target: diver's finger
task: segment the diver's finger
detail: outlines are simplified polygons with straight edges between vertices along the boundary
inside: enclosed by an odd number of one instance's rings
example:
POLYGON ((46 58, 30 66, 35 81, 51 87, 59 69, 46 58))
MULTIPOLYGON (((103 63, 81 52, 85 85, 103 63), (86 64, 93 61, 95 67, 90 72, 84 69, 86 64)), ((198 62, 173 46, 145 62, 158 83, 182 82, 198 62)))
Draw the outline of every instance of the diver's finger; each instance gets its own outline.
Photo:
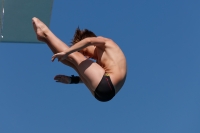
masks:
POLYGON ((55 54, 53 55, 51 61, 52 59, 52 63, 55 59, 56 58, 60 57, 59 56, 59 53, 57 54, 55 54))

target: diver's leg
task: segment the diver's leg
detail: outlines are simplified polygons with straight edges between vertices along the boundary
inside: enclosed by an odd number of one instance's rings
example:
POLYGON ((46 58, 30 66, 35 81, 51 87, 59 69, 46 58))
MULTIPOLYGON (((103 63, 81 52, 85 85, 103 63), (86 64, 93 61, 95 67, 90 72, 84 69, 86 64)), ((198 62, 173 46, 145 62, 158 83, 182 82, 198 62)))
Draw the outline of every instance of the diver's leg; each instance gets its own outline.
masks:
POLYGON ((54 35, 48 27, 41 21, 37 18, 33 18, 32 21, 33 19, 33 26, 38 39, 39 40, 43 42, 47 43, 48 47, 49 46, 53 53, 56 53, 64 51, 64 50, 70 48, 67 45, 54 35))
MULTIPOLYGON (((67 45, 54 35, 46 25, 38 19, 37 18, 33 18, 33 26, 37 36, 38 40, 39 40, 46 43, 52 51, 54 54, 60 52, 65 51, 63 50, 70 48, 67 45)), ((89 84, 87 79, 84 75, 83 77, 83 72, 79 72, 79 71, 75 65, 73 65, 78 63, 72 63, 74 55, 76 55, 75 57, 77 58, 79 55, 84 60, 86 59, 82 54, 78 52, 73 52, 75 53, 69 54, 71 55, 69 56, 73 58, 68 58, 67 60, 63 60, 62 63, 75 69, 76 71, 79 75, 81 79, 86 85, 89 88, 91 88, 90 84, 89 84)))
MULTIPOLYGON (((87 60, 82 54, 78 52, 71 53, 68 57, 67 61, 71 62, 74 65, 69 65, 70 64, 66 62, 63 64, 67 64, 72 67, 76 70, 84 81, 83 81, 86 85, 91 91, 94 91, 102 78, 105 72, 105 71, 102 67, 90 60, 87 60)), ((61 52, 63 51, 69 48, 69 47, 54 35, 45 24, 38 19, 37 18, 33 18, 33 23, 34 29, 37 35, 38 40, 45 42, 46 42, 54 54, 55 53, 61 52)))
POLYGON ((74 65, 74 64, 69 61, 65 60, 63 60, 62 63, 73 68, 78 74, 80 78, 81 82, 83 82, 85 84, 92 94, 93 96, 94 94, 95 93, 88 88, 91 88, 89 84, 88 85, 87 81, 83 75, 82 77, 82 75, 74 65))
MULTIPOLYGON (((92 93, 94 96, 94 92, 101 80, 105 73, 105 70, 100 66, 96 63, 91 60, 87 59, 81 54, 74 54, 72 59, 68 60, 67 65, 68 65, 75 69, 77 73, 78 73, 81 79, 88 88, 92 93)), ((65 59, 64 61, 66 61, 65 59)))
POLYGON ((94 92, 96 88, 100 82, 105 73, 105 70, 99 65, 91 60, 87 59, 82 55, 78 55, 78 54, 73 56, 73 60, 70 60, 70 62, 72 62, 77 70, 82 76, 86 81, 83 83, 85 83, 87 87, 88 86, 90 90, 94 92))
MULTIPOLYGON (((39 40, 46 43, 54 54, 61 52, 69 48, 69 46, 68 46, 52 33, 50 29, 41 21, 37 18, 34 17, 32 20, 33 22, 33 27, 37 36, 38 40, 39 40)), ((68 65, 68 66, 72 66, 67 64, 70 64, 67 60, 61 63, 68 65)))
MULTIPOLYGON (((57 53, 62 52, 69 48, 69 46, 68 46, 52 33, 50 29, 41 21, 37 18, 33 18, 32 21, 33 19, 33 26, 38 39, 39 40, 46 43, 55 55, 55 53, 57 53)), ((74 52, 68 56, 69 61, 70 59, 73 60, 74 55, 82 55, 82 54, 78 52, 74 52)))

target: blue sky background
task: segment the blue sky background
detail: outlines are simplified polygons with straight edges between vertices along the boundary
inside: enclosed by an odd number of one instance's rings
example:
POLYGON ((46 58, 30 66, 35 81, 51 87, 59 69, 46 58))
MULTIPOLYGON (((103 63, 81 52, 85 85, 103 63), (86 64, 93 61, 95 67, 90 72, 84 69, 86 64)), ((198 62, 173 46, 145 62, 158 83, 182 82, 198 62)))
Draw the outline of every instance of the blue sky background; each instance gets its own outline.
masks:
POLYGON ((127 0, 119 1, 113 0, 105 1, 74 0, 70 1, 64 0, 55 0, 54 3, 50 28, 60 39, 69 44, 73 35, 74 31, 77 27, 90 29, 98 35, 112 38, 122 49, 126 55, 128 66, 128 76, 125 84, 119 93, 110 102, 104 103, 97 101, 83 84, 75 85, 67 85, 56 83, 53 79, 56 74, 65 74, 67 75, 76 74, 74 70, 57 62, 51 63, 52 51, 44 44, 14 44, 0 43, 0 133, 78 133, 82 132, 89 133, 189 133, 200 133, 200 127, 200 56, 199 52, 200 48, 200 1, 198 0, 127 0))

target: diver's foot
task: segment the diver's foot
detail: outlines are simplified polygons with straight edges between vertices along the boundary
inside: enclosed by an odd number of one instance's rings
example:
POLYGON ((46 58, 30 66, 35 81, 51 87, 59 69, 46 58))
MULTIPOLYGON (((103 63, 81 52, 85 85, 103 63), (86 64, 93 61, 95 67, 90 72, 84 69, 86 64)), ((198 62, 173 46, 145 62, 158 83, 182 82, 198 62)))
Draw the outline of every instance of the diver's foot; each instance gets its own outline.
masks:
POLYGON ((33 19, 32 17, 33 27, 35 32, 37 36, 37 39, 40 41, 46 42, 47 40, 47 36, 50 31, 48 27, 41 21, 37 18, 35 16, 33 19))

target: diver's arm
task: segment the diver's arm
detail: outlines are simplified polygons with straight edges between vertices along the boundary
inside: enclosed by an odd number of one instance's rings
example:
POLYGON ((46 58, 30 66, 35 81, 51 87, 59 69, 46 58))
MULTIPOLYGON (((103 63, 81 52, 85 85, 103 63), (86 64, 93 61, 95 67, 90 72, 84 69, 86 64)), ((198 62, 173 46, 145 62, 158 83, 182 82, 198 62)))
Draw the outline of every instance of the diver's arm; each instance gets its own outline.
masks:
POLYGON ((86 38, 75 44, 65 51, 55 54, 52 56, 52 61, 56 60, 54 59, 57 58, 60 60, 63 60, 68 57, 68 55, 76 51, 82 50, 83 49, 91 45, 100 46, 102 46, 106 44, 106 39, 99 37, 88 37, 90 38, 86 38))
POLYGON ((100 46, 105 45, 106 41, 104 38, 94 37, 88 37, 90 38, 86 38, 77 43, 73 45, 68 49, 66 50, 68 51, 65 51, 67 55, 68 55, 76 51, 79 51, 91 45, 98 46, 100 46))
POLYGON ((58 82, 66 84, 76 84, 83 83, 80 77, 78 76, 71 75, 71 76, 60 75, 56 75, 54 78, 54 81, 55 79, 57 83, 58 82))

